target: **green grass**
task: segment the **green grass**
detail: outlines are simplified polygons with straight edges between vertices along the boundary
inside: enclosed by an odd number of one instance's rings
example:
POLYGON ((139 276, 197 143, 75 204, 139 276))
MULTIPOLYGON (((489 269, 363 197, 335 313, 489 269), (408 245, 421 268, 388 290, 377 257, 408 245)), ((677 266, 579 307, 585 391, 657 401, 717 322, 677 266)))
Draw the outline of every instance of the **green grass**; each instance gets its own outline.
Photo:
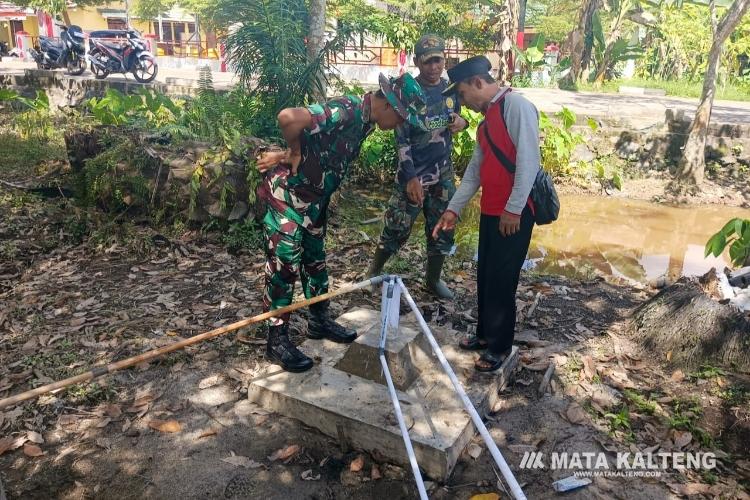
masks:
MULTIPOLYGON (((618 79, 605 82, 600 88, 595 88, 593 84, 587 82, 578 84, 578 90, 609 92, 617 93, 620 85, 626 86, 640 87, 665 90, 668 96, 686 97, 697 98, 701 96, 703 81, 701 80, 692 82, 683 80, 675 81, 649 80, 640 78, 635 78, 627 80, 618 79)), ((746 101, 750 101, 750 85, 740 86, 732 84, 718 85, 716 98, 720 100, 746 101)))
POLYGON ((11 132, 2 132, 0 136, 0 151, 2 151, 2 159, 0 159, 0 176, 13 178, 34 176, 38 174, 36 168, 45 161, 63 160, 67 159, 64 143, 61 136, 58 140, 45 140, 37 138, 24 139, 11 132))

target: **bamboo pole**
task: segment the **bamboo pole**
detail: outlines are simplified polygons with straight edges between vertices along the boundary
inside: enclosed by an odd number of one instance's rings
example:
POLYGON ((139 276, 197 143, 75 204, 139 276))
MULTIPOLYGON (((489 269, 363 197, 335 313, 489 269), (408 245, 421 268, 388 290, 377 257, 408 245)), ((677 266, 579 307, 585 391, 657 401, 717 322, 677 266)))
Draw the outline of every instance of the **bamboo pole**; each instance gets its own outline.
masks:
POLYGON ((94 367, 85 373, 49 384, 0 400, 0 409, 12 406, 29 399, 76 384, 89 381, 100 376, 127 368, 163 355, 222 335, 257 322, 263 321, 331 298, 371 286, 379 284, 385 276, 378 276, 337 290, 249 318, 194 336, 190 338, 119 361, 94 367))

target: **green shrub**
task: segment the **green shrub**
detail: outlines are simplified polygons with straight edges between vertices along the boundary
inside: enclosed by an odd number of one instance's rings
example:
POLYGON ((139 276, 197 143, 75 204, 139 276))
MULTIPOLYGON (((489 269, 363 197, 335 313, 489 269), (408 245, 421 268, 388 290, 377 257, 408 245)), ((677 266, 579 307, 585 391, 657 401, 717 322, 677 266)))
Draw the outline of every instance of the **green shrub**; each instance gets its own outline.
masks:
POLYGON ((712 254, 716 257, 720 256, 726 247, 729 246, 729 253, 732 264, 738 267, 750 264, 750 219, 733 218, 724 227, 710 238, 705 247, 705 256, 712 254))
POLYGON ((383 131, 378 129, 371 134, 365 141, 362 146, 359 158, 352 166, 351 178, 354 180, 365 180, 369 181, 376 180, 382 184, 388 180, 395 179, 396 171, 398 164, 398 154, 394 135, 393 131, 383 131))

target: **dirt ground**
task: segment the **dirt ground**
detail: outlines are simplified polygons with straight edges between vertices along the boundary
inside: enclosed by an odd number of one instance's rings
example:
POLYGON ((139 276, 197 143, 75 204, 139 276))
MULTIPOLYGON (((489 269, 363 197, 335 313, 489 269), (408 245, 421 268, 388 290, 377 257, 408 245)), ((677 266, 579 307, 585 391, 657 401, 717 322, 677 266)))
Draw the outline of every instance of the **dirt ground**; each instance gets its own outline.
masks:
MULTIPOLYGON (((341 449, 337 441, 246 401, 248 382, 264 368, 262 327, 229 335, 84 385, 0 411, 0 478, 8 498, 240 498, 326 499, 416 498, 411 472, 352 449, 341 449)), ((582 281, 526 273, 519 290, 519 336, 521 362, 513 383, 503 391, 501 401, 486 418, 487 426, 530 499, 555 497, 552 482, 572 472, 519 468, 525 451, 711 451, 719 456, 718 468, 708 471, 668 471, 657 478, 596 478, 592 484, 565 495, 574 498, 670 498, 694 494, 717 498, 748 498, 745 488, 750 487, 750 406, 750 376, 710 365, 687 373, 669 364, 669 353, 643 352, 626 327, 629 313, 655 291, 600 279, 582 281), (551 362, 555 370, 549 389, 541 395, 537 389, 551 362)), ((262 312, 263 252, 228 253, 216 234, 174 229, 161 235, 137 220, 105 222, 61 199, 42 201, 0 189, 0 375, 0 398, 78 373, 88 367, 131 356, 262 312)), ((454 331, 457 341, 476 321, 474 262, 451 262, 447 280, 458 296, 454 302, 438 303, 421 291, 422 246, 412 240, 386 271, 401 273, 429 322, 454 331)), ((474 442, 446 483, 428 482, 432 499, 463 499, 493 491, 506 498, 493 461, 479 439, 474 442)), ((334 215, 328 238, 330 271, 333 288, 360 280, 374 247, 365 233, 351 230, 352 222, 342 211, 334 215)), ((377 306, 369 295, 352 294, 335 301, 336 314, 358 305, 377 306)), ((293 316, 295 340, 304 340, 305 313, 293 316)))
MULTIPOLYGON (((671 183, 674 178, 673 167, 644 171, 633 167, 626 167, 626 174, 621 191, 608 187, 607 194, 611 196, 670 204, 723 205, 750 208, 750 175, 747 169, 734 175, 726 169, 707 169, 704 182, 699 192, 691 194, 675 193, 671 183)), ((557 187, 561 193, 578 194, 590 194, 599 195, 604 193, 599 181, 594 181, 590 184, 580 182, 563 184, 557 187)))

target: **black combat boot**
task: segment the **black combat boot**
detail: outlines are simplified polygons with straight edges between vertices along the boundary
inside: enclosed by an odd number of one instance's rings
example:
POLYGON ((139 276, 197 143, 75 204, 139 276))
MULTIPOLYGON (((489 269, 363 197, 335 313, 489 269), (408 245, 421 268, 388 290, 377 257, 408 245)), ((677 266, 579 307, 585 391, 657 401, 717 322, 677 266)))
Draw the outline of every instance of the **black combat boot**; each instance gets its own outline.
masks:
POLYGON ((313 365, 313 360, 300 351, 290 340, 288 334, 288 325, 285 323, 279 326, 269 326, 267 345, 266 352, 266 357, 273 362, 280 364, 284 370, 291 372, 303 372, 309 370, 313 365))
POLYGON ((351 343, 356 339, 357 335, 356 331, 345 327, 339 324, 330 317, 328 310, 329 301, 323 301, 310 306, 311 315, 308 324, 308 337, 314 339, 321 339, 325 338, 338 343, 351 343))

